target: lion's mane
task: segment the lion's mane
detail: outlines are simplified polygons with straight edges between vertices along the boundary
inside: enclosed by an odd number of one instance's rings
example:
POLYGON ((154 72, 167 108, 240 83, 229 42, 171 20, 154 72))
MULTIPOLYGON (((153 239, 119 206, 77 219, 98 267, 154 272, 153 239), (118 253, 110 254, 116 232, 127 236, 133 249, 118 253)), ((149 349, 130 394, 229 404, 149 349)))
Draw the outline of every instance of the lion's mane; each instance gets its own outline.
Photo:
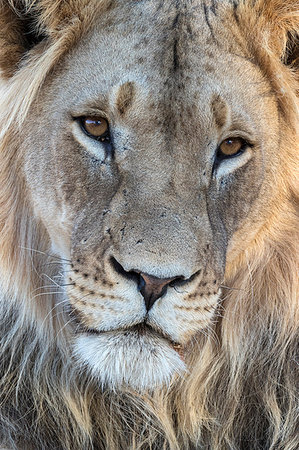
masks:
POLYGON ((11 22, 17 19, 11 7, 19 2, 1 2, 2 16, 0 46, 2 59, 15 53, 18 68, 13 75, 3 72, 3 77, 10 77, 1 92, 0 191, 0 310, 0 409, 0 439, 9 449, 125 449, 154 448, 269 449, 293 450, 299 446, 296 426, 296 345, 298 337, 298 241, 296 203, 298 192, 295 182, 298 159, 298 101, 296 95, 298 70, 295 60, 291 69, 273 55, 284 56, 291 37, 293 48, 296 44, 295 32, 299 23, 298 2, 291 7, 278 0, 242 2, 234 8, 256 61, 270 80, 280 106, 281 120, 281 146, 287 179, 275 172, 275 182, 281 186, 281 196, 270 220, 237 259, 228 260, 222 306, 213 332, 197 340, 190 354, 190 375, 179 383, 151 394, 138 395, 133 392, 100 392, 94 382, 84 373, 75 373, 65 343, 69 338, 63 316, 55 306, 60 294, 45 290, 46 281, 39 274, 52 278, 60 263, 59 259, 49 255, 49 239, 43 227, 33 215, 22 174, 22 156, 18 151, 22 122, 49 71, 91 25, 92 18, 106 8, 113 7, 113 2, 106 0, 96 2, 97 12, 92 1, 64 2, 45 0, 38 2, 26 0, 26 14, 38 17, 34 23, 41 40, 20 63, 17 57, 22 51, 20 14, 12 32, 11 22), (271 39, 260 32, 273 24, 271 39))

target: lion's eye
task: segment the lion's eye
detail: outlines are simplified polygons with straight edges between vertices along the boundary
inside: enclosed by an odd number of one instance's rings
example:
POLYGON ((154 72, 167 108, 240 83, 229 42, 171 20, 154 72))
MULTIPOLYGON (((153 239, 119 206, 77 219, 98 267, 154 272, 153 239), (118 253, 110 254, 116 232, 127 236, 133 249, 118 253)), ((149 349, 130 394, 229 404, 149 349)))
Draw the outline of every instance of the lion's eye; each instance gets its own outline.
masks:
POLYGON ((230 157, 236 156, 238 154, 245 148, 246 144, 246 142, 241 138, 228 138, 221 143, 218 149, 217 156, 221 158, 230 157))
POLYGON ((107 120, 103 118, 97 117, 84 117, 80 118, 81 125, 86 134, 96 139, 97 140, 104 142, 110 142, 109 126, 107 120))

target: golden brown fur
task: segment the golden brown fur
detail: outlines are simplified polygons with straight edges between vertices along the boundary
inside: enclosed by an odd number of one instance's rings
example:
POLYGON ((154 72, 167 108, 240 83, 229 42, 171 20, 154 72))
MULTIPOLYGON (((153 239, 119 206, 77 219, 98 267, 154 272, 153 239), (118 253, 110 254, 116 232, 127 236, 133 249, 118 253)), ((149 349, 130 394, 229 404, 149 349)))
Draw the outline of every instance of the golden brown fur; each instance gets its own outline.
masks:
MULTIPOLYGON (((233 235, 228 247, 223 288, 216 315, 207 332, 197 337, 188 348, 186 359, 191 374, 151 393, 138 393, 130 389, 120 392, 100 391, 96 382, 88 373, 75 371, 68 348, 71 332, 67 327, 65 316, 54 306, 61 301, 59 288, 56 293, 44 288, 62 269, 58 256, 49 255, 50 237, 45 225, 35 213, 25 174, 22 154, 23 126, 40 91, 51 76, 51 71, 90 29, 102 12, 114 7, 114 1, 69 0, 64 2, 49 0, 14 2, 0 1, 0 66, 2 70, 0 112, 1 127, 0 158, 0 327, 1 331, 0 344, 0 442, 10 450, 149 449, 168 449, 295 450, 299 445, 296 395, 298 324, 298 135, 298 62, 294 49, 298 45, 299 5, 297 1, 270 0, 262 1, 220 2, 221 18, 230 31, 232 41, 242 38, 247 44, 248 57, 260 68, 270 84, 280 111, 280 151, 277 162, 269 168, 274 187, 268 199, 267 189, 263 190, 265 210, 263 215, 250 216, 233 235), (34 32, 29 44, 24 37, 24 21, 34 32)), ((119 99, 119 107, 125 115, 135 94, 134 87, 128 82, 119 99)))

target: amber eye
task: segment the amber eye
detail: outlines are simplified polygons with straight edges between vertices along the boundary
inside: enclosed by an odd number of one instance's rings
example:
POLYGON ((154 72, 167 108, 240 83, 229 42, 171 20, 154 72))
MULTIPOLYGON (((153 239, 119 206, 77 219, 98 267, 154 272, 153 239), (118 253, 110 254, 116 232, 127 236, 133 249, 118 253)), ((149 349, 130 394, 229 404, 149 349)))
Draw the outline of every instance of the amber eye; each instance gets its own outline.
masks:
POLYGON ((234 156, 236 155, 245 147, 246 143, 242 138, 228 138, 221 143, 218 150, 218 156, 227 157, 234 156))
POLYGON ((103 141, 108 141, 110 140, 109 131, 109 126, 107 120, 103 118, 95 117, 83 117, 80 119, 82 127, 87 134, 92 137, 98 140, 103 141))

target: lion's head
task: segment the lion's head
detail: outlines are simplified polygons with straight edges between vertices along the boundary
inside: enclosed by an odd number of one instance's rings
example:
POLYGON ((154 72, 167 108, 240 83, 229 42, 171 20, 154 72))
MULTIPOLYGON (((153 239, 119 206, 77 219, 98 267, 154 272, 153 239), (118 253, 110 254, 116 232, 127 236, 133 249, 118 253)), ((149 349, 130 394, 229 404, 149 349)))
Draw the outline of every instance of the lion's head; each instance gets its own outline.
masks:
POLYGON ((295 1, 125 1, 24 1, 1 1, 0 65, 2 69, 1 140, 1 243, 0 257, 3 321, 2 353, 12 355, 4 358, 2 376, 10 395, 4 395, 2 421, 11 424, 1 439, 14 448, 103 448, 141 448, 152 445, 176 448, 244 448, 246 440, 256 438, 256 448, 293 448, 290 354, 293 360, 296 297, 295 166, 298 161, 297 40, 299 3, 295 1), (27 405, 18 397, 29 398, 30 417, 38 417, 43 424, 33 438, 25 437, 24 414, 27 405), (66 426, 55 444, 45 443, 45 434, 51 439, 55 414, 66 426), (107 408, 109 398, 115 428, 110 429, 97 408, 107 408), (277 385, 281 384, 288 401, 280 400, 277 385), (11 409, 4 402, 14 394, 17 400, 11 409), (136 420, 138 408, 148 411, 140 421, 136 420), (245 417, 252 421, 252 430, 245 429, 245 417), (39 418, 43 407, 51 420, 39 418), (271 366, 279 352, 280 362, 271 366), (30 389, 31 378, 38 387, 30 389), (256 412, 251 404, 261 403, 256 412))

